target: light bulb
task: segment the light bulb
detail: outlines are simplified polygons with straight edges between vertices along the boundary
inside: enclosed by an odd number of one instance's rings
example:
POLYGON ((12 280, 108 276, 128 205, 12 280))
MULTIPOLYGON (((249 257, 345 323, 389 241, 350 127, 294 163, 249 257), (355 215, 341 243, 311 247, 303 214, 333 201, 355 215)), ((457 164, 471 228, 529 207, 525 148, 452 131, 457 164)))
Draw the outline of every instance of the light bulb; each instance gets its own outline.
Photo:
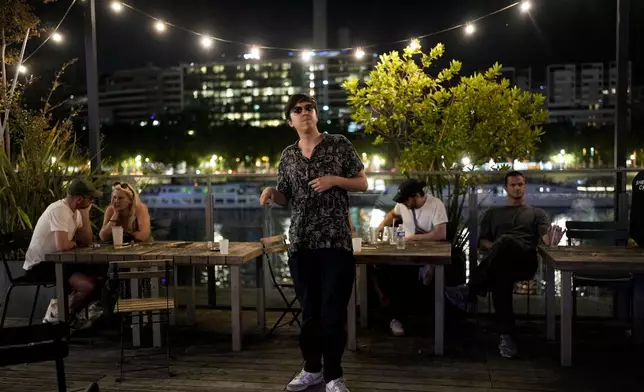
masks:
POLYGON ((253 46, 250 51, 251 58, 253 58, 259 60, 260 58, 261 53, 259 47, 253 46))
POLYGON ((409 45, 409 48, 412 50, 416 50, 420 49, 420 44, 418 39, 412 39, 409 45))
POLYGON ((520 8, 521 12, 526 13, 530 11, 532 7, 532 3, 529 1, 523 1, 520 6, 520 8))
POLYGON ((306 50, 304 51, 303 51, 301 55, 303 60, 306 61, 310 61, 312 56, 313 56, 313 52, 306 50))
POLYGON ((54 42, 59 43, 60 43, 63 41, 63 37, 60 33, 56 32, 54 32, 51 36, 51 38, 54 42))
POLYGON ((355 54, 356 58, 360 59, 364 57, 365 55, 365 51, 361 48, 357 48, 355 54))
POLYGON ((154 25, 155 30, 160 33, 161 33, 165 32, 167 28, 166 24, 162 21, 161 20, 157 20, 154 25))
POLYGON ((468 35, 472 35, 476 30, 475 26, 472 24, 468 23, 465 27, 465 33, 468 35))
POLYGON ((27 67, 23 65, 20 65, 18 68, 18 72, 24 74, 26 74, 28 71, 27 67))
POLYGON ((110 4, 110 7, 114 12, 119 13, 123 11, 123 6, 120 2, 116 1, 112 1, 110 4))
POLYGON ((204 47, 205 49, 209 49, 213 46, 214 42, 212 38, 204 35, 201 39, 200 42, 203 48, 204 47))

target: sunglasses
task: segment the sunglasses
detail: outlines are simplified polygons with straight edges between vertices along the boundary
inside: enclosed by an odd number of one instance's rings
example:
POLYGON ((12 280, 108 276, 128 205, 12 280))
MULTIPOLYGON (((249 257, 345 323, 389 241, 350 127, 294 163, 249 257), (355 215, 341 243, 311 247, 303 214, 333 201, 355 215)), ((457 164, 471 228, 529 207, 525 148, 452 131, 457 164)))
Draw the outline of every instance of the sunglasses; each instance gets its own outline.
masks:
POLYGON ((296 114, 300 114, 305 110, 308 112, 313 112, 314 108, 314 106, 310 104, 308 104, 304 106, 295 106, 291 111, 291 112, 296 114))
POLYGON ((119 189, 123 190, 127 192, 128 191, 132 193, 132 197, 134 194, 134 189, 129 185, 130 184, 117 182, 113 184, 113 190, 119 189))

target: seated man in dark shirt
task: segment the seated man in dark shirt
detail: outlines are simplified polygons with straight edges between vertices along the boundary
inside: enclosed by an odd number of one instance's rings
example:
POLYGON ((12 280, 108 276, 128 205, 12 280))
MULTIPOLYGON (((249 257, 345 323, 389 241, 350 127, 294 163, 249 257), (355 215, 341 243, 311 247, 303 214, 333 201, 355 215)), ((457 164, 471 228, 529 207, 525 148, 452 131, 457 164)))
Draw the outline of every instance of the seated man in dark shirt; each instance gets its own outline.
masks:
POLYGON ((471 273, 469 283, 464 286, 446 288, 446 298, 455 305, 464 310, 468 309, 469 305, 477 296, 491 292, 501 334, 499 348, 501 355, 507 358, 516 356, 517 348, 512 337, 515 325, 513 309, 513 291, 516 282, 532 279, 538 267, 537 252, 536 248, 542 240, 545 245, 558 244, 564 232, 559 226, 551 226, 549 218, 543 210, 524 205, 525 185, 525 178, 519 171, 509 171, 505 178, 505 187, 508 197, 507 206, 491 208, 482 217, 479 241, 479 247, 487 253, 481 262, 471 273))

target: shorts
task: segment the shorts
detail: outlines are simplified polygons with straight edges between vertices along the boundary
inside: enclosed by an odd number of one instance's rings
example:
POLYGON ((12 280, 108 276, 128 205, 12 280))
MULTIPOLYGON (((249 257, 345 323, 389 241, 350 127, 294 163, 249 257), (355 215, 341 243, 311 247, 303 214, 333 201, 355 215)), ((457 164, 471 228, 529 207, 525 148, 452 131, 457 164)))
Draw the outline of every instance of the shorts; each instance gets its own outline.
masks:
MULTIPOLYGON (((70 290, 69 283, 69 277, 77 273, 83 274, 89 276, 99 278, 105 278, 107 275, 107 265, 99 264, 65 264, 65 270, 66 276, 64 280, 67 286, 66 290, 70 290)), ((55 262, 40 262, 32 267, 31 269, 26 271, 25 278, 31 282, 55 282, 55 262)))

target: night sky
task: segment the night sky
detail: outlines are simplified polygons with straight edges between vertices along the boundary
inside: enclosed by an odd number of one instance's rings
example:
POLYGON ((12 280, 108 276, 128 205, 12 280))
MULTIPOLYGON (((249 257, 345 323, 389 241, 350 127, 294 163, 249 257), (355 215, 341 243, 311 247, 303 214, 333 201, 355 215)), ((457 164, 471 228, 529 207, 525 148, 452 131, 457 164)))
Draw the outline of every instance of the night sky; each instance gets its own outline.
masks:
MULTIPOLYGON (((477 23, 477 33, 471 37, 465 37, 462 30, 453 31, 421 41, 425 48, 440 41, 447 45, 446 58, 463 60, 466 71, 483 68, 497 61, 509 66, 532 66, 536 78, 542 77, 547 63, 610 61, 615 58, 616 0, 533 0, 534 6, 530 16, 523 15, 515 8, 477 23)), ((146 12, 188 28, 233 40, 275 46, 311 48, 312 36, 312 1, 272 0, 128 0, 130 4, 146 12)), ((337 29, 348 26, 354 45, 382 43, 409 38, 443 29, 483 15, 510 4, 511 0, 407 1, 367 0, 328 0, 328 19, 329 47, 337 46, 337 29)), ((216 48, 208 53, 201 48, 196 37, 172 28, 162 37, 154 32, 150 20, 128 9, 118 15, 110 11, 108 0, 97 0, 97 32, 99 72, 107 73, 115 70, 143 66, 149 63, 162 66, 219 59, 224 52, 227 59, 245 51, 237 45, 216 43, 216 48)), ((82 1, 74 9, 60 29, 66 40, 63 47, 47 44, 35 57, 34 66, 44 72, 73 57, 80 58, 75 73, 83 76, 83 5, 82 1)), ((631 13, 631 55, 636 83, 644 83, 644 1, 632 0, 631 13)), ((38 13, 44 21, 53 24, 59 20, 70 0, 58 0, 57 4, 38 7, 38 13)), ((383 45, 373 49, 380 53, 393 49, 401 49, 402 45, 383 45)), ((32 51, 37 43, 30 44, 32 51)))

